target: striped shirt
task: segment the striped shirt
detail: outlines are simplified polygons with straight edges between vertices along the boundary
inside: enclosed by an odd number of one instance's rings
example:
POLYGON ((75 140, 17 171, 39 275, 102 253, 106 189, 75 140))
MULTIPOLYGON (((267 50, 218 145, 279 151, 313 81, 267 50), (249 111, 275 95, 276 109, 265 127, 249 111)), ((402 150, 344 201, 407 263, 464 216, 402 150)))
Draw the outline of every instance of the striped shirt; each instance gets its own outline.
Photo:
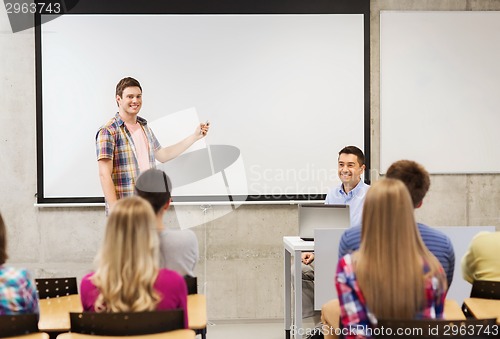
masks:
POLYGON ((38 300, 36 286, 30 274, 26 269, 22 269, 5 266, 0 266, 0 315, 28 314, 33 313, 39 313, 38 300))
MULTIPOLYGON (((129 196, 134 195, 135 185, 136 180, 140 173, 137 153, 133 138, 130 132, 117 112, 116 115, 100 128, 96 135, 96 146, 97 160, 106 159, 111 159, 113 163, 112 179, 115 187, 116 195, 117 199, 129 196)), ((146 120, 137 116, 137 121, 143 130, 148 142, 150 168, 156 168, 155 157, 155 152, 159 150, 161 146, 159 142, 147 124, 146 120)))
MULTIPOLYGON (((432 228, 423 224, 418 223, 417 225, 422 239, 428 249, 438 260, 441 264, 447 276, 448 286, 450 286, 452 281, 455 267, 455 253, 450 239, 445 234, 438 230, 432 228)), ((359 249, 361 240, 361 226, 356 226, 348 229, 344 232, 340 240, 338 256, 339 254, 339 259, 345 255, 359 249)))

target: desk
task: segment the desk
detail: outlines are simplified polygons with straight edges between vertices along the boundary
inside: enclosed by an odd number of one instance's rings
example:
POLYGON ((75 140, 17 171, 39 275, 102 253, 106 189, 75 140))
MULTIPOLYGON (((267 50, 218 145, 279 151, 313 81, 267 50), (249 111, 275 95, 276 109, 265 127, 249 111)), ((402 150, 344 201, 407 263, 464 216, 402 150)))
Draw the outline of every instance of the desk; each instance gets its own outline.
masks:
MULTIPOLYGON (((69 312, 83 312, 80 295, 70 295, 57 298, 43 299, 39 300, 40 318, 38 326, 40 331, 53 332, 64 332, 70 330, 70 323, 69 312)), ((205 328, 207 323, 206 310, 206 299, 205 295, 196 294, 187 296, 188 320, 190 329, 201 329, 205 328)))
MULTIPOLYGON (((285 314, 285 318, 284 322, 285 328, 285 335, 287 339, 289 339, 291 334, 292 316, 291 312, 292 308, 291 303, 292 284, 291 275, 291 256, 295 257, 293 263, 294 269, 294 304, 293 321, 294 329, 302 330, 302 284, 301 253, 305 251, 314 251, 314 241, 305 241, 296 236, 283 236, 284 254, 284 272, 285 314)), ((298 330, 294 338, 299 339, 303 337, 298 330)))
POLYGON ((500 324, 500 300, 498 299, 469 298, 464 299, 464 303, 469 311, 475 318, 480 319, 497 318, 497 323, 500 324))
POLYGON ((40 331, 51 332, 64 332, 70 330, 70 321, 69 312, 82 312, 83 309, 81 304, 80 295, 72 295, 55 298, 43 299, 39 300, 40 316, 38 327, 40 331))
POLYGON ((34 333, 22 335, 11 337, 6 337, 2 339, 49 339, 49 335, 45 333, 41 332, 37 333, 34 333))
POLYGON ((207 324, 206 298, 206 296, 202 294, 192 294, 187 297, 188 322, 190 329, 198 330, 202 330, 206 328, 207 324))
POLYGON ((449 320, 466 320, 466 318, 461 308, 455 300, 451 299, 445 299, 444 310, 443 318, 449 320))
MULTIPOLYGON (((183 329, 185 330, 177 330, 161 333, 147 335, 133 336, 106 336, 90 335, 75 333, 64 333, 59 335, 56 339, 117 339, 121 338, 134 339, 195 339, 195 332, 191 330, 183 329)), ((26 339, 31 339, 30 337, 26 339)))

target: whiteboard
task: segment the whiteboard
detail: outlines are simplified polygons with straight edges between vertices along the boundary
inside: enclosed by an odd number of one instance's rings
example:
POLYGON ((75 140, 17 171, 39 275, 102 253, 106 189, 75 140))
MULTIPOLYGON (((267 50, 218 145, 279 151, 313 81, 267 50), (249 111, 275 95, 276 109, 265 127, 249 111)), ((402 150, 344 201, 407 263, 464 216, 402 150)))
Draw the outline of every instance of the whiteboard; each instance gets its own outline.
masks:
POLYGON ((43 160, 39 166, 39 202, 102 201, 95 151, 95 134, 99 128, 117 112, 114 90, 118 80, 126 76, 136 77, 141 83, 143 91, 143 105, 139 115, 147 119, 162 145, 167 146, 179 140, 179 130, 186 136, 193 131, 196 122, 210 121, 211 129, 207 138, 198 142, 187 152, 189 156, 167 163, 168 174, 172 166, 179 169, 185 160, 207 159, 207 149, 215 156, 228 149, 235 150, 223 176, 209 178, 179 188, 174 194, 198 201, 232 194, 256 197, 262 200, 292 200, 301 197, 323 199, 329 188, 339 183, 336 172, 338 151, 347 145, 365 146, 366 96, 369 87, 365 82, 366 49, 364 41, 367 31, 364 14, 224 14, 184 15, 166 14, 72 14, 58 17, 42 16, 43 24, 39 29, 38 60, 40 105, 39 110, 39 151, 43 160))
POLYGON ((452 11, 381 11, 380 16, 380 169, 383 174, 393 162, 402 159, 411 159, 423 164, 430 173, 500 173, 500 163, 497 148, 500 129, 500 32, 500 12, 452 11))

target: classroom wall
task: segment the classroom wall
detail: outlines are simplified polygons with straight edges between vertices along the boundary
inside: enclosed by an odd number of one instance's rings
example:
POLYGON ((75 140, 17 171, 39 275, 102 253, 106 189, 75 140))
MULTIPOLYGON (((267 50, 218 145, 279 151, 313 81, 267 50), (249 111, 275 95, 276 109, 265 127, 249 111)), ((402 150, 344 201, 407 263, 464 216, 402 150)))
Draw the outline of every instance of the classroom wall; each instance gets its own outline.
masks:
MULTIPOLYGON (((36 189, 36 158, 34 29, 12 34, 4 7, 0 5, 0 102, 1 106, 0 141, 0 210, 8 228, 10 264, 31 268, 36 277, 81 276, 92 269, 93 259, 102 239, 105 220, 103 208, 89 207, 63 208, 34 208, 36 189)), ((201 291, 207 294, 209 319, 275 319, 283 317, 283 257, 282 236, 297 234, 297 217, 296 206, 284 205, 251 205, 240 207, 235 211, 195 228, 200 244, 200 262, 197 270, 201 291)), ((433 175, 431 188, 421 209, 417 210, 417 219, 430 225, 443 226, 493 225, 500 229, 500 175, 433 175)), ((379 166, 379 36, 379 10, 500 10, 500 1, 486 0, 468 1, 462 0, 429 0, 425 1, 391 0, 373 0, 371 19, 371 56, 372 164, 372 178, 377 178, 376 171, 379 166)), ((221 207, 214 206, 204 212, 199 206, 176 206, 199 218, 213 219, 205 215, 221 213, 221 207)), ((175 227, 177 222, 174 212, 165 219, 168 224, 175 227)), ((331 167, 336 166, 337 149, 331 149, 331 167)), ((99 109, 88 102, 89 109, 99 109)))

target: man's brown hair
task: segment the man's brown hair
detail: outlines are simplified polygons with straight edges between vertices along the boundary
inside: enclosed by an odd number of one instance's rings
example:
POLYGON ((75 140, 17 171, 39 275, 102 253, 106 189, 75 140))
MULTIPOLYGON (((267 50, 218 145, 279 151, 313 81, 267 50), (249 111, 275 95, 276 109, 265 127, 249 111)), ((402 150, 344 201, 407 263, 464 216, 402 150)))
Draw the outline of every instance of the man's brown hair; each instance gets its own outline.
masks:
POLYGON ((400 160, 392 164, 386 172, 386 177, 400 180, 405 184, 409 191, 411 196, 414 207, 418 207, 423 200, 430 186, 430 177, 428 172, 422 165, 410 160, 400 160))
POLYGON ((135 79, 131 77, 127 77, 122 79, 121 79, 116 86, 116 95, 122 97, 124 89, 128 87, 139 87, 142 93, 142 88, 138 80, 135 79))
POLYGON ((365 157, 363 153, 358 147, 354 146, 346 146, 339 152, 339 156, 342 154, 354 154, 357 158, 360 167, 361 166, 365 164, 365 157))

